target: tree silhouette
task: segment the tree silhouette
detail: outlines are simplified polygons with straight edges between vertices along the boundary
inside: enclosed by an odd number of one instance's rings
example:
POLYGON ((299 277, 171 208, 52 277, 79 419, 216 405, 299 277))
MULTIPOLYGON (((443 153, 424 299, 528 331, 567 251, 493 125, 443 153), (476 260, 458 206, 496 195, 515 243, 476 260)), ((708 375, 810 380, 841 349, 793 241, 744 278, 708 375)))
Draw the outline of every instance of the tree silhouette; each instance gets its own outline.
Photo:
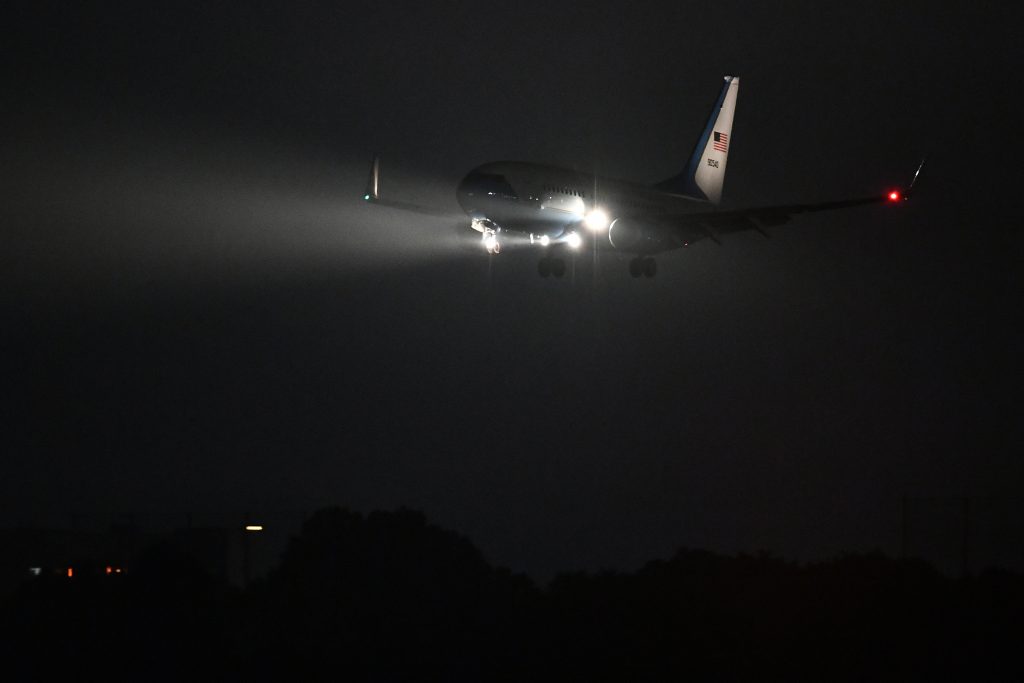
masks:
MULTIPOLYGON (((342 672, 384 680, 422 678, 431 671, 443 678, 476 678, 487 668, 491 677, 502 654, 499 644, 515 618, 517 601, 524 601, 535 589, 528 580, 491 568, 468 539, 427 523, 424 514, 406 509, 364 515, 338 507, 316 511, 286 548, 280 567, 254 588, 252 609, 258 610, 267 630, 253 637, 270 641, 253 674, 270 670, 282 673, 299 671, 306 680, 342 672)), ((507 661, 504 669, 515 670, 514 661, 507 661)))
POLYGON ((204 571, 192 556, 167 539, 148 546, 125 576, 42 576, 27 582, 0 609, 2 680, 94 679, 113 680, 284 680, 461 681, 866 680, 1024 680, 1024 665, 1017 652, 1024 633, 1024 576, 990 569, 968 579, 947 579, 923 562, 891 559, 877 553, 847 555, 828 561, 801 565, 766 554, 727 556, 684 547, 667 560, 654 560, 635 572, 565 573, 541 590, 525 577, 490 566, 467 538, 428 523, 423 513, 405 509, 363 515, 339 506, 316 511, 289 543, 276 570, 241 591, 204 571))

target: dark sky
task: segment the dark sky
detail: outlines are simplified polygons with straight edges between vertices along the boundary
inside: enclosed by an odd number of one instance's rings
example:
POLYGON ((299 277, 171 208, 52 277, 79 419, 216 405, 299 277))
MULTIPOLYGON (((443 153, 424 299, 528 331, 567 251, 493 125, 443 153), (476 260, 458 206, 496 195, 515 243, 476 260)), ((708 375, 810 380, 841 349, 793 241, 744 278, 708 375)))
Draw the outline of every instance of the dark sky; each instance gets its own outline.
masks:
POLYGON ((768 550, 799 561, 876 548, 900 552, 900 496, 911 496, 909 549, 954 567, 962 547, 957 496, 971 497, 971 563, 1024 567, 1019 336, 1021 242, 1011 147, 1016 145, 1017 22, 1003 6, 815 3, 524 3, 496 7, 479 2, 425 3, 26 3, 9 13, 2 137, 1 366, 4 390, 0 524, 105 524, 128 516, 144 524, 237 520, 246 511, 284 527, 318 506, 341 503, 362 511, 406 505, 471 538, 492 562, 545 577, 560 569, 630 569, 684 545, 726 552, 768 550), (684 164, 726 73, 742 76, 724 206, 735 207, 864 196, 907 181, 923 154, 929 155, 914 202, 801 218, 765 237, 743 234, 662 256, 656 280, 632 280, 623 257, 583 258, 567 280, 539 279, 530 254, 506 253, 493 260, 458 238, 454 183, 476 164, 504 158, 553 163, 651 183, 673 174, 684 164), (386 194, 452 209, 452 218, 426 218, 359 202, 373 154, 383 155, 386 194))

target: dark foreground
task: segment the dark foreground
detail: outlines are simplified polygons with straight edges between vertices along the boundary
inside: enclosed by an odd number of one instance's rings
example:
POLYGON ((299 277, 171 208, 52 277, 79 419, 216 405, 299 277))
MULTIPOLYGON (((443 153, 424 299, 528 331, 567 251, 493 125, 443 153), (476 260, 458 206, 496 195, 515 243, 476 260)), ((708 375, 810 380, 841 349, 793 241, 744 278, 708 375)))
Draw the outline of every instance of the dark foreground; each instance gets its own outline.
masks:
POLYGON ((769 556, 724 556, 684 549, 668 560, 652 562, 633 574, 564 574, 543 588, 524 577, 489 566, 469 540, 431 525, 417 512, 357 514, 343 509, 325 509, 311 516, 270 575, 241 589, 203 570, 186 554, 168 544, 151 546, 130 570, 116 575, 44 576, 25 581, 2 605, 2 680, 141 680, 338 681, 795 680, 1024 680, 1024 662, 1021 657, 1024 576, 991 570, 969 578, 950 580, 923 563, 869 555, 849 556, 818 564, 798 565, 769 556))

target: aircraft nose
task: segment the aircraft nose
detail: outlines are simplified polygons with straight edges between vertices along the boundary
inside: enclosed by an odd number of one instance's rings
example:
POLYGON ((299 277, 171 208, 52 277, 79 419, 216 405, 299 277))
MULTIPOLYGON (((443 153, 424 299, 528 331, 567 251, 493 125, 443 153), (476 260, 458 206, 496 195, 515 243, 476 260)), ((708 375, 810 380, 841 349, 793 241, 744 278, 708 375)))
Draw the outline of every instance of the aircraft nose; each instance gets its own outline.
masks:
POLYGON ((481 169, 474 169, 463 178, 458 185, 457 192, 469 196, 481 195, 506 199, 516 199, 516 192, 504 175, 482 171, 481 169))
POLYGON ((476 193, 475 189, 474 172, 470 172, 460 180, 456 188, 456 198, 461 207, 468 212, 472 212, 474 203, 473 198, 476 193))
POLYGON ((457 185, 456 190, 457 196, 461 197, 469 195, 472 191, 472 179, 473 173, 471 172, 462 178, 457 185))
POLYGON ((484 214, 498 206, 518 200, 515 190, 504 175, 497 173, 491 167, 478 167, 466 175, 459 183, 457 187, 457 200, 464 210, 471 215, 484 214))

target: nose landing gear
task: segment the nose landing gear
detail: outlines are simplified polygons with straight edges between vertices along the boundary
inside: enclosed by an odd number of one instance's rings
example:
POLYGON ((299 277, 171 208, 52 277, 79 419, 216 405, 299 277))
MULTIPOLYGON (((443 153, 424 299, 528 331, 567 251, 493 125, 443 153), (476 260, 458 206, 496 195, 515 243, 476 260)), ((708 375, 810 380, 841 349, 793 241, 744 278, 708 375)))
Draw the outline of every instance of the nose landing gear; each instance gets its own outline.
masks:
POLYGON ((494 255, 499 254, 501 250, 501 245, 495 230, 491 229, 484 229, 482 236, 482 241, 488 253, 494 255))

